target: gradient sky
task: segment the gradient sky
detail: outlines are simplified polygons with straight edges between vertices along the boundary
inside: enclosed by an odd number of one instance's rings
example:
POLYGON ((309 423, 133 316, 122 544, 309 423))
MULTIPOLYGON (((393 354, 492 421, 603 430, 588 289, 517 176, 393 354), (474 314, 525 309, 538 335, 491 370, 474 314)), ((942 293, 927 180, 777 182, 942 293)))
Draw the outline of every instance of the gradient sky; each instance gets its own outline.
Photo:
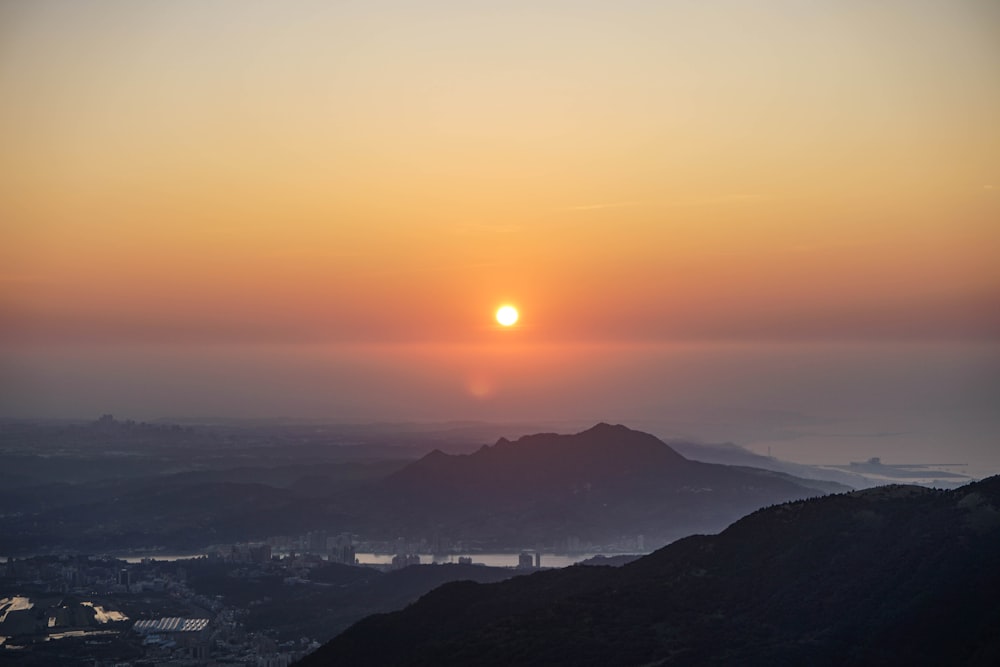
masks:
POLYGON ((387 415, 433 385, 437 403, 415 417, 477 415, 448 392, 484 400, 505 386, 530 386, 542 371, 586 381, 593 358, 610 367, 650 346, 845 343, 972 346, 978 359, 1000 336, 1000 5, 992 0, 864 2, 401 2, 38 1, 0 4, 0 315, 7 414, 88 413, 96 395, 148 417, 197 407, 154 393, 136 405, 138 379, 113 392, 114 378, 136 372, 135 349, 170 350, 170 373, 185 373, 209 395, 223 389, 204 373, 204 350, 219 349, 263 378, 279 357, 259 350, 298 345, 376 368, 392 358, 398 401, 383 402, 362 375, 299 378, 253 401, 201 403, 205 410, 260 412, 324 385, 339 396, 374 395, 365 403, 324 403, 301 412, 387 415), (491 314, 505 301, 520 307, 522 320, 514 330, 498 331, 491 314), (75 382, 58 375, 58 359, 80 372, 75 382))

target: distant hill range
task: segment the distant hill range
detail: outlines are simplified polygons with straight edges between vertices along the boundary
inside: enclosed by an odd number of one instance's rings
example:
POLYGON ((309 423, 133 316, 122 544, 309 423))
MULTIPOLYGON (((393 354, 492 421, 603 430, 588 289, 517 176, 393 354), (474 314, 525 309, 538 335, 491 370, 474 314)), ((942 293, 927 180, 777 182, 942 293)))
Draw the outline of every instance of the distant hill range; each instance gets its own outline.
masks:
POLYGON ((742 465, 782 472, 803 478, 835 481, 859 489, 894 483, 904 483, 939 488, 956 488, 974 480, 969 475, 954 471, 967 466, 961 463, 948 463, 940 464, 924 463, 914 464, 884 463, 876 456, 864 462, 852 462, 848 465, 827 465, 819 466, 796 463, 769 456, 760 455, 733 443, 703 443, 669 439, 668 444, 684 456, 694 460, 731 465, 742 465))
POLYGON ((766 505, 848 489, 841 484, 744 466, 723 465, 689 460, 653 435, 603 423, 575 435, 537 434, 472 450, 468 440, 462 446, 463 456, 432 449, 453 442, 440 434, 400 447, 392 434, 359 445, 335 431, 293 425, 238 429, 137 424, 107 417, 89 424, 0 423, 0 477, 10 483, 0 489, 0 554, 161 550, 198 551, 206 546, 321 530, 355 534, 366 540, 423 542, 435 549, 532 549, 585 551, 590 544, 644 552, 694 532, 715 532, 747 513, 766 505), (414 451, 430 452, 418 460, 384 459, 385 454, 414 451))
POLYGON ((680 440, 667 440, 668 444, 685 457, 693 460, 728 465, 746 466, 781 472, 805 479, 835 481, 855 489, 867 488, 876 484, 861 474, 845 470, 796 463, 769 456, 760 455, 744 447, 731 443, 709 443, 680 440))
POLYGON ((441 586, 402 611, 370 617, 356 624, 301 662, 302 667, 341 664, 427 665, 1000 665, 1000 476, 947 491, 911 486, 890 486, 784 504, 752 513, 716 536, 690 536, 623 567, 575 567, 544 572, 489 585, 460 582, 441 586))
POLYGON ((761 506, 851 489, 836 482, 800 478, 774 471, 688 460, 658 438, 620 425, 600 424, 572 436, 547 433, 525 436, 513 442, 504 438, 471 454, 451 455, 436 450, 373 485, 365 499, 366 506, 380 508, 379 524, 391 526, 400 533, 445 533, 453 538, 500 544, 544 544, 574 539, 595 544, 609 543, 625 536, 643 535, 647 544, 658 546, 694 532, 715 532, 761 506))

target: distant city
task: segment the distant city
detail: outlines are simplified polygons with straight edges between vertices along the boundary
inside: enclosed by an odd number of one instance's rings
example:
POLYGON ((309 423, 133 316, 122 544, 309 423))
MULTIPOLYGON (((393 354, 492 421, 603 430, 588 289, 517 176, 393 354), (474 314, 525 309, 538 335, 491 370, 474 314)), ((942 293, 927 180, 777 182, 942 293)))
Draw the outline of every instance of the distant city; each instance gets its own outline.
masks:
MULTIPOLYGON (((349 535, 327 536, 321 530, 292 540, 280 538, 273 541, 287 548, 301 544, 301 550, 275 555, 269 543, 236 544, 209 550, 209 554, 193 558, 153 557, 122 559, 105 556, 41 556, 7 559, 2 568, 4 590, 17 590, 19 594, 0 599, 0 639, 4 656, 25 652, 39 660, 63 661, 68 656, 82 664, 161 664, 168 660, 182 664, 239 664, 266 667, 286 667, 330 638, 332 629, 317 637, 300 636, 299 630, 269 626, 260 620, 281 611, 269 607, 302 595, 302 591, 329 588, 340 576, 356 595, 369 580, 337 572, 337 565, 361 567, 373 571, 367 577, 423 564, 420 555, 404 550, 377 564, 359 564, 349 535), (220 577, 242 592, 234 597, 227 596, 214 578, 220 577), (254 589, 262 583, 270 588, 270 595, 255 596, 254 589), (321 542, 327 546, 312 551, 321 542)), ((541 553, 523 552, 512 555, 517 564, 501 577, 541 569, 541 553)), ((458 556, 455 563, 438 563, 430 567, 454 571, 453 576, 460 579, 477 560, 470 556, 458 556)), ((351 601, 343 609, 350 614, 351 601)))

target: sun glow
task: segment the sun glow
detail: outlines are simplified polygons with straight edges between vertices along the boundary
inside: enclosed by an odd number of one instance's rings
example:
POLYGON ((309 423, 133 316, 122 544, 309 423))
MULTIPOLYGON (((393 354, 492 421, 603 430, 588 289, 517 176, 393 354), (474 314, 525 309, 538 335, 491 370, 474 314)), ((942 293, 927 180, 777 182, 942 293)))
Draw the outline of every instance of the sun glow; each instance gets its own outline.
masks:
POLYGON ((505 327, 509 327, 516 323, 519 317, 518 311, 514 307, 507 305, 498 309, 496 313, 496 319, 498 323, 505 327))

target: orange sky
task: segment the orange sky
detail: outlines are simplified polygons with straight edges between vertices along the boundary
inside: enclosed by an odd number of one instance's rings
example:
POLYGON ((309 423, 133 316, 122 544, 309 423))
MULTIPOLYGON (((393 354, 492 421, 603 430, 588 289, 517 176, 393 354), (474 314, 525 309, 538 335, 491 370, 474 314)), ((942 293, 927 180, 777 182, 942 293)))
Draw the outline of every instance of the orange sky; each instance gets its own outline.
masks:
POLYGON ((520 340, 563 341, 866 338, 995 339, 1000 331, 1000 39, 1000 6, 993 2, 777 3, 476 3, 191 2, 6 2, 0 10, 0 230, 0 305, 7 341, 411 341, 488 343, 496 337, 491 313, 504 300, 521 307, 520 340))
POLYGON ((537 419, 568 431, 601 420, 647 428, 658 435, 730 440, 792 460, 840 463, 880 455, 887 461, 965 460, 996 472, 1000 368, 1000 4, 993 0, 798 1, 462 1, 36 0, 0 5, 0 416, 86 417, 307 416, 338 420, 537 419), (503 302, 521 309, 518 325, 503 331, 492 317, 503 302))

